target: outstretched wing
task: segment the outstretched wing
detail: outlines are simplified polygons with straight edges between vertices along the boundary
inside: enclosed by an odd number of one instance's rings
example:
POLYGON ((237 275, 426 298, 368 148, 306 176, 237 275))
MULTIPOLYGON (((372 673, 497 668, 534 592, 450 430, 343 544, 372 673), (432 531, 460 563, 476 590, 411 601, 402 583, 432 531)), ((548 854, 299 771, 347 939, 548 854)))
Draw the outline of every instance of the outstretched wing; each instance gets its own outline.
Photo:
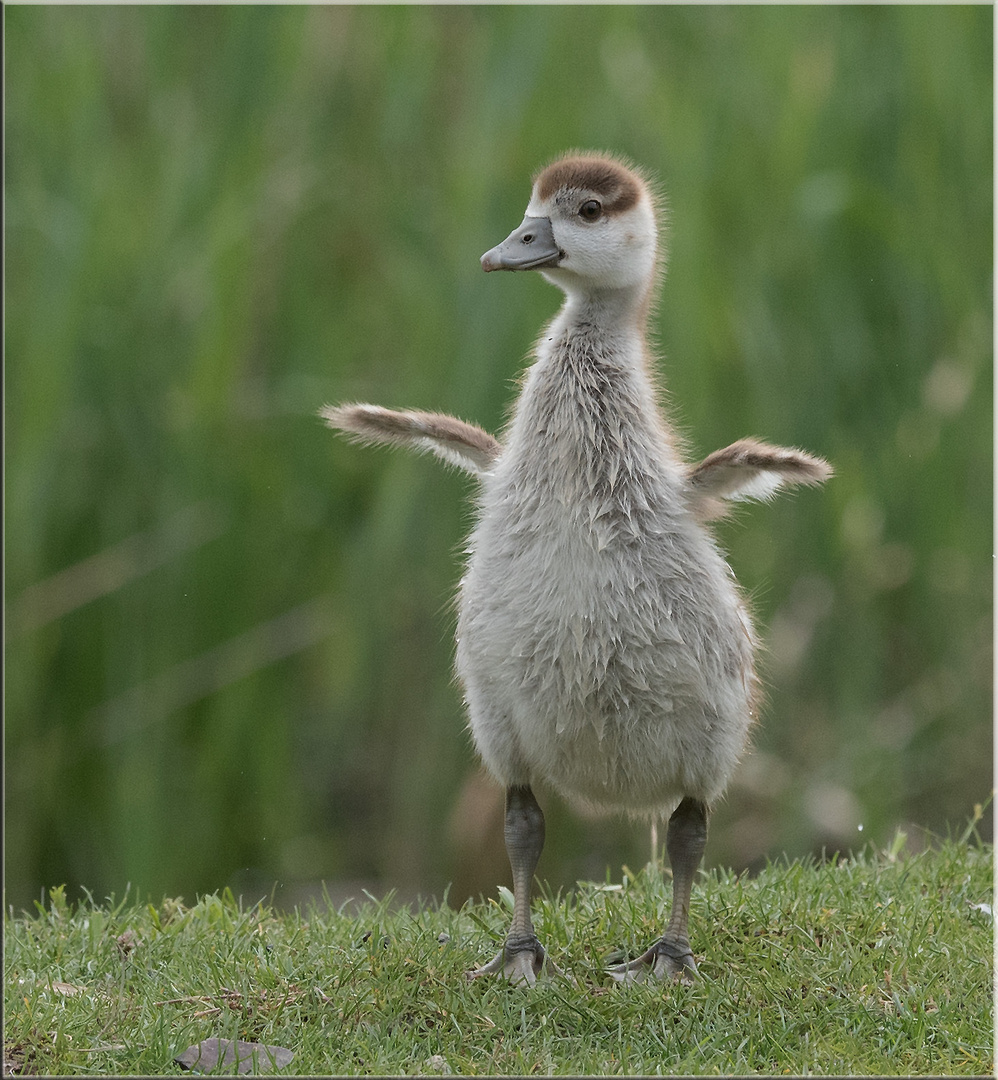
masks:
POLYGON ((361 442, 401 445, 420 451, 430 451, 450 464, 458 466, 470 472, 480 474, 490 470, 501 449, 499 441, 482 429, 448 415, 411 410, 398 411, 368 404, 349 404, 337 406, 324 406, 319 413, 330 427, 344 432, 361 442))
POLYGON ((724 510, 715 500, 734 501, 771 498, 781 487, 797 484, 814 485, 822 483, 832 475, 832 467, 823 459, 793 448, 775 447, 747 437, 714 452, 689 470, 688 479, 696 506, 708 517, 719 516, 724 510))

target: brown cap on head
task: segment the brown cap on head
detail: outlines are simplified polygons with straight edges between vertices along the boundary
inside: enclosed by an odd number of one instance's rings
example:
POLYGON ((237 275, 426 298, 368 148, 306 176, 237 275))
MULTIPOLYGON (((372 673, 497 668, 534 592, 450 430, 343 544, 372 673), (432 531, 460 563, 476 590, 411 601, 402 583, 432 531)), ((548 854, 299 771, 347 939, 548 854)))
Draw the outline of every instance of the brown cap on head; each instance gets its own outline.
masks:
POLYGON ((642 182, 631 170, 610 158, 597 155, 573 154, 554 162, 539 173, 535 180, 539 197, 544 201, 562 188, 591 191, 602 198, 604 211, 610 213, 627 211, 637 202, 641 194, 642 182))

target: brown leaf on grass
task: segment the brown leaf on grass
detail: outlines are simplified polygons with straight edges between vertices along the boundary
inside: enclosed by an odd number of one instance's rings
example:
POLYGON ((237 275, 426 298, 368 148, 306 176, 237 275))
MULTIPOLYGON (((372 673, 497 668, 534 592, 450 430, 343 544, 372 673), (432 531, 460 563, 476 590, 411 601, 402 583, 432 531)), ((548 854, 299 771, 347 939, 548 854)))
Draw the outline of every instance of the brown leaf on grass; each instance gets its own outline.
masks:
POLYGON ((210 1038, 189 1047, 173 1059, 182 1069, 205 1073, 217 1071, 219 1065, 234 1066, 235 1074, 268 1073, 284 1067, 292 1060, 294 1052, 282 1047, 236 1040, 210 1038))
POLYGON ((3 1065, 2 1077, 11 1077, 20 1075, 33 1055, 31 1050, 19 1045, 4 1046, 3 1065))
POLYGON ((127 930, 116 938, 116 947, 120 957, 124 962, 135 949, 142 944, 133 930, 127 930))

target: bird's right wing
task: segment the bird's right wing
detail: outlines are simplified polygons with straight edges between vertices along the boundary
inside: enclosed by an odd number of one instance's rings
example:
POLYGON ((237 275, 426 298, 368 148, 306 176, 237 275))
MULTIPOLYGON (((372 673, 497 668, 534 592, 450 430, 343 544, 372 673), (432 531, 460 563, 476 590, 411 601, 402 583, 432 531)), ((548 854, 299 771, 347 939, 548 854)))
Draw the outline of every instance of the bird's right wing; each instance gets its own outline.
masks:
POLYGON ((448 463, 479 475, 490 471, 501 449, 499 441, 481 428, 444 414, 410 410, 398 411, 368 404, 349 404, 322 407, 320 414, 330 427, 342 431, 361 442, 401 445, 420 451, 430 451, 448 463))

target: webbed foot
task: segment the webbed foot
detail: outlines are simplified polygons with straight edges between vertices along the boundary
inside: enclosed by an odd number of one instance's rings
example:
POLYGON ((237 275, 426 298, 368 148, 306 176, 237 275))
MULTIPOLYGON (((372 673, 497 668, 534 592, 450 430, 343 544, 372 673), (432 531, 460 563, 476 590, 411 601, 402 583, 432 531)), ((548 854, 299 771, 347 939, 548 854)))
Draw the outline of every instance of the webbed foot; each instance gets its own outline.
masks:
POLYGON ((490 961, 481 967, 466 972, 466 977, 472 979, 487 975, 500 974, 515 985, 534 985, 538 979, 544 975, 552 975, 564 978, 568 977, 550 958, 535 935, 519 940, 506 942, 498 954, 490 961))
POLYGON ((605 970, 616 980, 620 982, 642 981, 650 975, 660 980, 678 980, 687 985, 692 984, 697 973, 696 963, 687 942, 661 937, 646 952, 630 962, 610 966, 605 970))

